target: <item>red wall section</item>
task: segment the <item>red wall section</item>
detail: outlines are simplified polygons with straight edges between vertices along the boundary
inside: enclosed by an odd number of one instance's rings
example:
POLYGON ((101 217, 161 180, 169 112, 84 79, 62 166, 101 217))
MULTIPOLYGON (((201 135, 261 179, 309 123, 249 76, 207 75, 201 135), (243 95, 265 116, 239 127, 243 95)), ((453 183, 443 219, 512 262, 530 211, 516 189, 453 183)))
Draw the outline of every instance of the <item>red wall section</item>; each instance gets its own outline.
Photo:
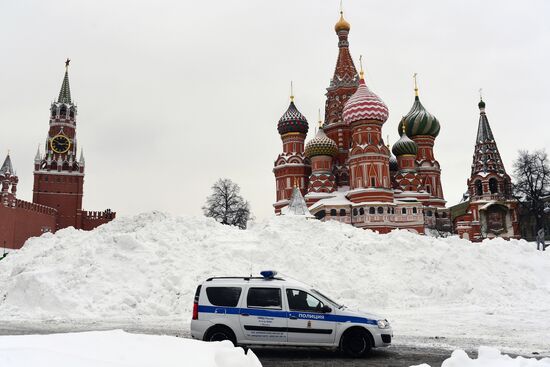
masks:
POLYGON ((56 211, 47 207, 20 200, 16 200, 16 208, 7 208, 0 204, 0 247, 17 249, 21 248, 27 239, 35 236, 39 236, 45 232, 55 232, 56 224, 56 211))

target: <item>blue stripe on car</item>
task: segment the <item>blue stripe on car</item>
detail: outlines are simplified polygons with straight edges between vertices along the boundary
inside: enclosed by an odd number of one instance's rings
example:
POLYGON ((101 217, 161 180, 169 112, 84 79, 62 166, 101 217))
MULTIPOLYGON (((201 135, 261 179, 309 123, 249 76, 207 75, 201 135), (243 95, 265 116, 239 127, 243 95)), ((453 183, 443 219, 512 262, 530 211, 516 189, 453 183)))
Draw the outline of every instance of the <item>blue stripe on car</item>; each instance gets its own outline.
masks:
POLYGON ((247 308, 223 307, 199 305, 198 310, 200 312, 207 313, 232 314, 234 315, 244 313, 253 316, 261 316, 285 318, 294 317, 301 319, 332 322, 339 322, 344 323, 346 322, 355 323, 377 325, 377 320, 374 320, 363 317, 340 315, 311 313, 305 312, 297 312, 293 311, 289 312, 281 310, 271 310, 247 308))

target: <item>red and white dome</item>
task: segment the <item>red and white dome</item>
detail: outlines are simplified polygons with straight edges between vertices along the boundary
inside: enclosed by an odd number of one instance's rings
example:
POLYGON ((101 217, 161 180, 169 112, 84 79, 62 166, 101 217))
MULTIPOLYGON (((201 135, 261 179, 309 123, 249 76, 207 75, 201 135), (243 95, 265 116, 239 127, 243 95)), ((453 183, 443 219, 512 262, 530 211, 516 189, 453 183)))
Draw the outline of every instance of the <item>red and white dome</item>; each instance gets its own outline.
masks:
POLYGON ((376 120, 384 123, 388 118, 389 111, 385 103, 374 93, 366 86, 364 79, 361 79, 357 90, 346 103, 343 109, 343 119, 346 124, 350 124, 356 121, 363 120, 376 120))

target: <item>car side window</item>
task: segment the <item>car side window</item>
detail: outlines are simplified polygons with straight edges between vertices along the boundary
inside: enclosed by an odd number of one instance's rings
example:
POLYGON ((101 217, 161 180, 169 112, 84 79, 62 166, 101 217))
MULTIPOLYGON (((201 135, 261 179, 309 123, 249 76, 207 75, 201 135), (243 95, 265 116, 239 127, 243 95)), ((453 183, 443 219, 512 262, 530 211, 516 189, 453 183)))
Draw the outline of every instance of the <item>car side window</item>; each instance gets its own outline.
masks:
POLYGON ((207 296, 210 303, 215 306, 230 307, 236 307, 238 303, 242 289, 243 288, 237 287, 207 287, 206 292, 207 296))
POLYGON ((248 290, 247 301, 247 307, 254 308, 282 309, 281 294, 281 288, 251 288, 248 290))
POLYGON ((294 311, 317 312, 317 313, 321 312, 324 305, 320 300, 308 293, 301 290, 291 289, 287 289, 286 292, 288 300, 289 306, 289 311, 294 311))

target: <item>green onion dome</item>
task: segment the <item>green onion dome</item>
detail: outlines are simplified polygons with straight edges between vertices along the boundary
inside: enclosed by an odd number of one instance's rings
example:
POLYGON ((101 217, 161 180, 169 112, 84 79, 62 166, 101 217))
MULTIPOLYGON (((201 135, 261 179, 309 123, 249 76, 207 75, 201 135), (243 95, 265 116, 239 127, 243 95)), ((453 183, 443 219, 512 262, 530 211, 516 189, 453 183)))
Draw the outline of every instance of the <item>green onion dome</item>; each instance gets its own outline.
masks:
POLYGON ((333 140, 326 136, 322 127, 318 131, 315 137, 308 142, 305 147, 305 155, 309 158, 316 156, 324 155, 329 156, 334 156, 338 153, 338 149, 337 145, 333 140))
POLYGON ((420 135, 426 135, 434 137, 437 137, 440 131, 440 124, 436 117, 426 110, 420 101, 418 95, 417 95, 410 111, 399 124, 398 131, 401 135, 403 120, 406 125, 406 132, 407 136, 412 137, 420 135))
POLYGON ((404 133, 403 133, 398 141, 392 146, 392 151, 395 156, 410 155, 416 155, 418 150, 417 144, 412 140, 404 133))
POLYGON ((308 130, 308 123, 306 118, 299 112, 294 103, 291 96, 291 101, 289 106, 287 110, 279 120, 278 125, 278 131, 280 135, 288 133, 300 133, 307 134, 308 130))
POLYGON ((398 171, 399 167, 398 166, 398 162, 396 158, 393 154, 390 154, 389 163, 389 167, 390 171, 395 172, 393 171, 398 171))

